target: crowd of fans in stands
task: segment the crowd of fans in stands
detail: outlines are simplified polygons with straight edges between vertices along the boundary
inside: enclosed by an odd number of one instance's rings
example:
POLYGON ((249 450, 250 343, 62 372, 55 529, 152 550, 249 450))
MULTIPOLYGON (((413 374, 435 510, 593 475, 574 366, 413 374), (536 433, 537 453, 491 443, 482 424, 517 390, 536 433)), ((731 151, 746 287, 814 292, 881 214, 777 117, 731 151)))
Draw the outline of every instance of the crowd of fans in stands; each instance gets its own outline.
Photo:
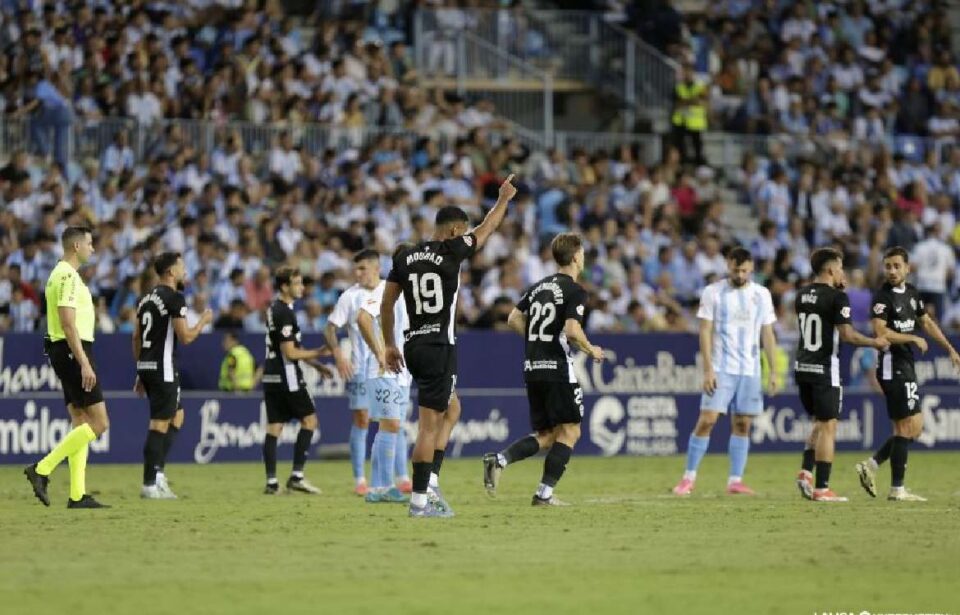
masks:
MULTIPOLYGON (((745 241, 759 259, 758 278, 773 289, 784 329, 793 327, 792 292, 809 273, 810 247, 832 243, 843 249, 852 272, 850 293, 856 321, 868 319, 869 288, 878 283, 880 254, 888 245, 905 245, 922 263, 917 281, 950 327, 959 324, 953 248, 960 236, 955 213, 960 197, 960 152, 941 149, 893 155, 881 147, 805 152, 773 142, 763 156, 746 155, 738 171, 723 178, 716 168, 683 166, 678 150, 668 147, 657 164, 645 164, 646 153, 633 146, 609 151, 532 151, 513 138, 493 137, 493 110, 422 90, 405 52, 402 15, 324 20, 312 45, 301 44, 289 19, 270 0, 259 11, 231 8, 219 22, 208 17, 224 10, 216 3, 144 4, 79 3, 68 19, 58 12, 4 12, 0 29, 2 104, 6 115, 42 113, 58 95, 69 106, 67 118, 128 115, 148 123, 167 118, 278 120, 285 126, 260 157, 240 132, 224 126, 212 151, 195 148, 176 124, 166 127, 150 151, 139 157, 122 130, 98 158, 57 164, 55 130, 61 118, 50 112, 50 158, 16 151, 0 172, 0 330, 31 331, 42 325, 42 286, 59 255, 58 234, 68 223, 93 226, 97 253, 83 272, 98 300, 100 331, 132 331, 136 299, 150 283, 150 257, 165 249, 183 252, 188 270, 187 296, 192 318, 209 306, 218 314, 213 327, 263 331, 262 309, 271 298, 271 270, 282 263, 296 266, 307 278, 307 294, 297 308, 304 331, 321 331, 340 292, 351 283, 351 255, 365 246, 379 250, 385 276, 396 242, 429 238, 436 208, 453 202, 478 220, 495 198, 498 182, 509 173, 517 173, 522 188, 503 227, 463 271, 459 319, 468 326, 500 329, 525 287, 553 270, 548 243, 555 232, 577 229, 587 238, 590 302, 587 326, 590 331, 693 331, 699 290, 725 272, 724 248, 745 241), (383 136, 371 142, 312 155, 297 143, 297 124, 316 121, 345 126, 404 126, 424 136, 383 136), (757 233, 738 237, 725 220, 731 186, 739 192, 731 198, 751 204, 760 221, 757 233)), ((774 19, 767 10, 728 2, 709 17, 723 23, 716 37, 692 25, 690 38, 707 37, 704 72, 720 83, 724 66, 752 61, 753 85, 743 87, 743 108, 760 88, 796 88, 803 109, 809 103, 807 59, 798 76, 791 73, 791 28, 807 34, 807 25, 787 27, 787 18, 803 21, 790 4, 774 19), (786 52, 787 65, 759 63, 765 39, 786 52), (736 61, 722 58, 735 40, 748 45, 736 61)), ((852 121, 862 108, 858 89, 833 91, 852 121)), ((825 43, 816 27, 804 46, 836 54, 847 34, 825 43)), ((886 31, 872 2, 862 44, 886 31)), ((773 132, 787 130, 770 107, 767 119, 743 125, 773 132)), ((839 24, 833 33, 842 32, 848 16, 827 12, 812 21, 839 24)), ((938 39, 939 23, 932 23, 917 48, 938 39)), ((932 63, 922 77, 929 93, 938 70, 932 63)), ((960 90, 943 69, 943 91, 960 90)), ((836 113, 840 103, 815 107, 836 113)))

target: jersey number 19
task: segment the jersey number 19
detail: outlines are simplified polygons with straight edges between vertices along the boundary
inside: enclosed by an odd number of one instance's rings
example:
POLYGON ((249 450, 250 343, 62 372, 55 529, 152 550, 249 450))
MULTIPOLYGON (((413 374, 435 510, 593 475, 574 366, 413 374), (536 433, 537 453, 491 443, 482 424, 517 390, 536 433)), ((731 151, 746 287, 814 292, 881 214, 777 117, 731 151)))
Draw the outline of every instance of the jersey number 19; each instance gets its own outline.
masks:
POLYGON ((442 311, 443 307, 442 281, 438 273, 426 273, 421 275, 417 274, 410 274, 409 278, 411 285, 415 306, 416 315, 429 314, 436 314, 442 311))

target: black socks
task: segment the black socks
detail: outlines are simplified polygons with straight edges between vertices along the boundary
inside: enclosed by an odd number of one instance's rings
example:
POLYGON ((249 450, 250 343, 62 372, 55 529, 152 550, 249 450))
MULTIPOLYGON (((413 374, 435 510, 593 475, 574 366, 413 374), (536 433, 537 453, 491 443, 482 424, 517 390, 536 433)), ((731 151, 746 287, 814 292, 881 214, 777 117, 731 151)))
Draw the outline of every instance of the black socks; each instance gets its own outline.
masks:
POLYGON ((536 438, 531 434, 512 443, 501 453, 509 464, 531 457, 539 452, 540 446, 536 438))
POLYGON ((293 462, 293 472, 302 472, 304 468, 313 434, 313 430, 301 428, 298 433, 297 439, 295 444, 293 462))
POLYGON ((802 470, 812 473, 814 469, 815 465, 815 450, 811 448, 803 450, 802 470))
POLYGON ((445 449, 436 449, 434 453, 432 465, 432 472, 439 476, 441 467, 442 466, 445 454, 445 449))
POLYGON ((434 464, 430 462, 418 462, 414 461, 412 465, 413 472, 412 477, 412 491, 415 493, 426 493, 429 485, 430 475, 434 464))
POLYGON ((561 478, 570 459, 572 452, 572 448, 560 442, 555 442, 550 449, 545 459, 543 475, 541 482, 553 488, 561 478))
POLYGON ((892 449, 890 453, 891 469, 891 487, 902 487, 904 483, 910 439, 900 436, 894 436, 892 439, 892 449))
POLYGON ((159 431, 149 430, 147 436, 143 451, 144 458, 143 477, 143 485, 148 486, 156 484, 156 475, 159 467, 163 460, 164 442, 167 435, 159 431))
POLYGON ((824 489, 828 488, 832 466, 832 462, 828 462, 816 461, 815 464, 816 468, 815 483, 815 489, 824 489))
POLYGON ((277 450, 278 437, 268 434, 264 437, 263 450, 263 457, 268 483, 276 480, 277 450))

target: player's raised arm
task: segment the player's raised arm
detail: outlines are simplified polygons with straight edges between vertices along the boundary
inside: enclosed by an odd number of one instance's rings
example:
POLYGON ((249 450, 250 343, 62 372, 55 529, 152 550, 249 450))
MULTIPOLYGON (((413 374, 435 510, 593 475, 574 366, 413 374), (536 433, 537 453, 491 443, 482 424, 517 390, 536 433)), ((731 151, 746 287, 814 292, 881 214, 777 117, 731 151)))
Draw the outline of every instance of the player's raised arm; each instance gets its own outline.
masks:
POLYGON ((400 372, 403 367, 403 357, 396 345, 394 333, 395 325, 394 307, 402 292, 401 288, 395 281, 389 280, 385 284, 380 311, 381 332, 385 347, 384 353, 388 369, 396 373, 400 372))
POLYGON ((499 196, 497 201, 493 208, 488 212, 482 223, 470 232, 476 237, 478 251, 482 247, 490 236, 501 224, 505 216, 507 209, 509 203, 517 193, 517 189, 512 183, 515 176, 511 173, 501 185, 499 189, 499 196))
POLYGON ((199 337, 203 330, 213 319, 213 312, 208 307, 201 315, 196 324, 192 327, 188 326, 184 317, 172 317, 173 328, 179 342, 185 345, 191 344, 199 337))

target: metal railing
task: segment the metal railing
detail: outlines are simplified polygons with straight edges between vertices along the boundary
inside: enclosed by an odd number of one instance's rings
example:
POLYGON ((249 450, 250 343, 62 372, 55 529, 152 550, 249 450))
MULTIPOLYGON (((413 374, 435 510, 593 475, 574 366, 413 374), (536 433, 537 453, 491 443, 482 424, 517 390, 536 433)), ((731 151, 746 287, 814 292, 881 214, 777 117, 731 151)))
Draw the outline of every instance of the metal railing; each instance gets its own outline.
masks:
POLYGON ((626 126, 629 132, 637 115, 665 114, 671 103, 677 64, 629 31, 606 20, 601 12, 515 9, 455 9, 419 10, 415 18, 415 56, 419 70, 429 74, 443 68, 440 58, 443 41, 454 41, 459 32, 468 32, 509 56, 550 75, 555 79, 580 83, 584 87, 612 94, 624 103, 626 126))

